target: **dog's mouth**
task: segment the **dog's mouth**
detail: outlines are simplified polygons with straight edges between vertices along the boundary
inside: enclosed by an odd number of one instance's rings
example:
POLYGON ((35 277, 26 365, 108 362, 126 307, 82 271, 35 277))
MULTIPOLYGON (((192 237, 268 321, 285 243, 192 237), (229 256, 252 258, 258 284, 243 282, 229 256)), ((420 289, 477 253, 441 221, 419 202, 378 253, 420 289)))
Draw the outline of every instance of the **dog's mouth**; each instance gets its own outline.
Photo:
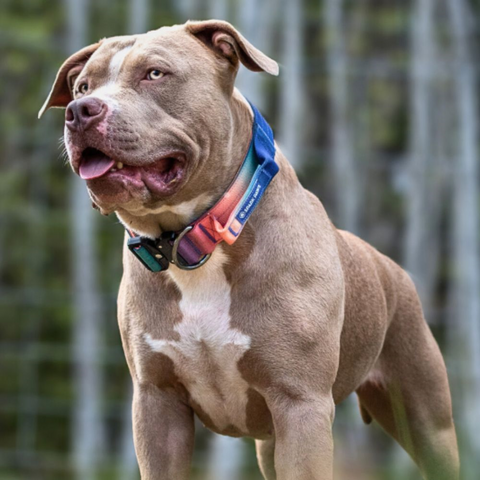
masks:
POLYGON ((79 174, 82 179, 87 180, 95 179, 101 177, 109 172, 116 164, 115 160, 105 154, 99 150, 90 147, 83 150, 79 166, 79 174))
POLYGON ((180 182, 183 179, 186 161, 185 155, 177 152, 173 152, 154 161, 146 165, 132 165, 114 159, 96 148, 88 147, 82 153, 79 163, 78 172, 81 178, 88 181, 100 180, 121 180, 125 183, 130 183, 147 186, 150 190, 165 194, 170 193, 180 182))

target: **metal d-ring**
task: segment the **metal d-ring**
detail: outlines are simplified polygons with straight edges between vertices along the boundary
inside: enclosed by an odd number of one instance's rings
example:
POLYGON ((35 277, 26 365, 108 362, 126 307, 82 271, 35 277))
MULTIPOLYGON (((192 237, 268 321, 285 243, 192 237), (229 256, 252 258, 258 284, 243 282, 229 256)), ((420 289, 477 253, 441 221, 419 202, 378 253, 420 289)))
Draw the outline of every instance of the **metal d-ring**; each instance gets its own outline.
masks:
POLYGON ((181 232, 175 240, 173 245, 172 254, 172 263, 180 269, 185 270, 193 270, 198 268, 205 264, 211 256, 211 254, 206 255, 197 263, 193 265, 183 265, 179 262, 177 257, 179 244, 182 239, 189 231, 193 229, 193 226, 189 225, 181 232))

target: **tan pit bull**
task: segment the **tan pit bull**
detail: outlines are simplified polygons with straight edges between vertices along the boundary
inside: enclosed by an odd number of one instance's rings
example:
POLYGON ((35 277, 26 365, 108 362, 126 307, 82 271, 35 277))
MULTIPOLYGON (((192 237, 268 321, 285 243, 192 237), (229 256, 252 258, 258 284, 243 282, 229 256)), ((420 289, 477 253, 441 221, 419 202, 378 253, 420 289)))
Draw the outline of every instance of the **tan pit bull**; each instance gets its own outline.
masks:
MULTIPOLYGON (((254 437, 261 471, 267 480, 329 480, 333 478, 332 424, 336 405, 353 392, 357 392, 362 418, 367 424, 375 420, 410 454, 427 480, 458 480, 459 462, 448 381, 442 355, 425 321, 415 288, 409 276, 395 263, 352 234, 334 228, 319 200, 301 186, 291 166, 277 147, 275 161, 280 168, 234 244, 221 243, 202 267, 188 272, 174 265, 159 273, 151 273, 124 247, 124 272, 118 300, 119 323, 126 357, 134 383, 133 417, 135 446, 143 480, 187 480, 194 442, 194 414, 218 434, 254 437)), ((87 180, 88 191, 96 207, 104 214, 115 212, 126 228, 154 240, 166 231, 180 231, 221 199, 243 162, 252 138, 253 110, 233 85, 240 63, 251 70, 278 75, 278 65, 254 47, 225 21, 205 21, 164 28, 144 34, 105 39, 74 54, 63 64, 41 113, 51 107, 66 107, 65 143, 73 170, 87 180)))

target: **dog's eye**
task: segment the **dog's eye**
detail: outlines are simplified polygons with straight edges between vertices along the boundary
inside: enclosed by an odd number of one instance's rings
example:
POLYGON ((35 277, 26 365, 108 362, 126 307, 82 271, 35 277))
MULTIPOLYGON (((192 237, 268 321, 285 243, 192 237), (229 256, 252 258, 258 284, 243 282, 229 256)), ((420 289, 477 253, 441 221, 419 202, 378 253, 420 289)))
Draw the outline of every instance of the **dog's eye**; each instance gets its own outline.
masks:
POLYGON ((164 73, 157 69, 152 69, 154 70, 149 71, 147 75, 147 79, 150 80, 157 80, 163 77, 164 73))
POLYGON ((85 83, 81 83, 78 87, 78 93, 83 94, 85 94, 88 90, 88 84, 84 82, 85 83))

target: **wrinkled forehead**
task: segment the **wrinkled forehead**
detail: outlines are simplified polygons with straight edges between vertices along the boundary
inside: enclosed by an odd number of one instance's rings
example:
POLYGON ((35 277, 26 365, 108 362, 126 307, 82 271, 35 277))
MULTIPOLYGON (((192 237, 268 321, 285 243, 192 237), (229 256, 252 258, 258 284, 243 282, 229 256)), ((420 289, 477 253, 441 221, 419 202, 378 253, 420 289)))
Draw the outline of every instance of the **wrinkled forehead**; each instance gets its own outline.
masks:
POLYGON ((154 68, 165 68, 173 72, 180 71, 191 62, 189 57, 195 58, 203 53, 201 45, 181 26, 165 27, 145 34, 113 37, 103 40, 101 45, 88 61, 82 73, 100 80, 107 80, 114 81, 122 70, 133 71, 137 69, 154 68), (186 55, 195 50, 197 55, 186 55))

